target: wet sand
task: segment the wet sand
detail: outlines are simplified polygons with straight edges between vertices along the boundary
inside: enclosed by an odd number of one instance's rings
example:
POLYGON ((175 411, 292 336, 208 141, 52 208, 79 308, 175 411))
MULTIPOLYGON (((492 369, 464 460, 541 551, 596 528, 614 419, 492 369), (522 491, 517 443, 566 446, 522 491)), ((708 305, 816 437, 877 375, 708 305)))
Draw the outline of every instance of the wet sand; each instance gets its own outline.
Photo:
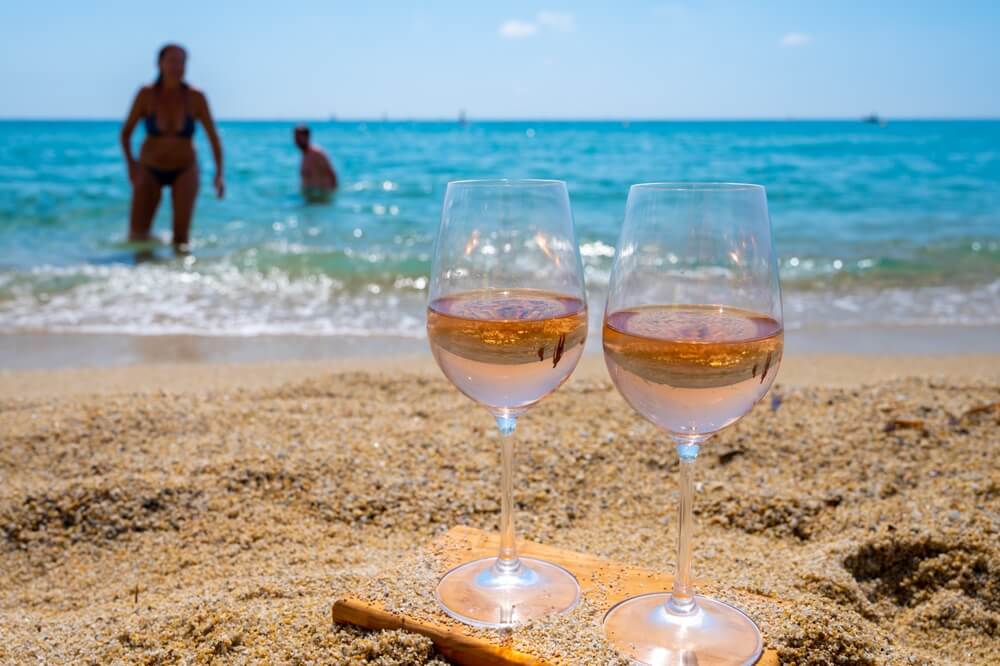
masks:
MULTIPOLYGON (((353 359, 397 358, 401 356, 429 358, 426 338, 419 337, 328 335, 256 335, 252 336, 144 335, 39 332, 35 333, 0 334, 0 369, 22 370, 176 364, 214 364, 283 363, 304 361, 325 363, 351 363, 353 359)), ((1000 355, 1000 325, 968 326, 872 326, 860 328, 811 328, 786 331, 785 352, 792 355, 856 355, 870 357, 1000 355)), ((591 320, 587 350, 593 354, 600 354, 600 321, 591 320)))
MULTIPOLYGON (((269 388, 288 383, 346 372, 392 373, 399 371, 434 378, 442 376, 422 340, 420 349, 407 354, 385 354, 348 358, 319 358, 310 360, 260 361, 240 363, 170 361, 133 365, 31 370, 0 370, 0 398, 37 397, 63 397, 136 392, 203 392, 219 390, 269 388)), ((972 381, 1000 381, 1000 354, 896 355, 891 356, 818 353, 814 354, 786 354, 777 380, 784 385, 799 386, 854 387, 889 380, 915 377, 972 381)), ((607 379, 607 372, 601 355, 587 352, 569 382, 579 379, 607 379)))
MULTIPOLYGON (((444 663, 426 639, 400 632, 370 633, 330 625, 330 605, 339 595, 362 592, 429 612, 429 598, 412 595, 436 575, 416 553, 421 545, 457 523, 494 530, 499 514, 497 446, 489 414, 473 407, 422 358, 234 365, 170 365, 0 374, 0 663, 444 663)), ((696 575, 715 581, 714 593, 748 609, 786 664, 999 663, 1000 655, 1000 411, 1000 367, 996 356, 900 357, 790 357, 779 373, 779 385, 746 419, 708 444, 698 464, 696 575)), ((674 536, 675 456, 657 432, 625 405, 604 375, 599 358, 589 357, 572 381, 522 419, 518 431, 517 496, 522 537, 652 568, 670 570, 674 536)), ((519 632, 520 647, 575 663, 593 663, 592 642, 572 639, 596 630, 583 608, 557 625, 519 632)))

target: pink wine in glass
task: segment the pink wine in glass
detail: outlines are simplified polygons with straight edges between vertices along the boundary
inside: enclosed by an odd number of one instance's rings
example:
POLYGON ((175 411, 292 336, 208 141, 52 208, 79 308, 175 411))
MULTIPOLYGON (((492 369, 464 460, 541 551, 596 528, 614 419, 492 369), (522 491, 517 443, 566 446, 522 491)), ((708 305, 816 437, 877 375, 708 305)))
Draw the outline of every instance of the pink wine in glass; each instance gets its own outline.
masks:
POLYGON ((434 299, 428 306, 427 330, 433 354, 445 374, 465 395, 494 410, 509 414, 518 414, 556 389, 569 377, 582 354, 587 331, 587 312, 585 302, 579 298, 546 291, 526 289, 495 290, 491 289, 456 293, 434 299))
POLYGON ((741 418, 766 393, 776 376, 783 350, 783 330, 781 324, 769 316, 745 310, 714 305, 656 305, 618 310, 607 315, 604 323, 603 340, 606 362, 613 381, 631 406, 656 424, 679 437, 701 438, 724 428, 741 418))

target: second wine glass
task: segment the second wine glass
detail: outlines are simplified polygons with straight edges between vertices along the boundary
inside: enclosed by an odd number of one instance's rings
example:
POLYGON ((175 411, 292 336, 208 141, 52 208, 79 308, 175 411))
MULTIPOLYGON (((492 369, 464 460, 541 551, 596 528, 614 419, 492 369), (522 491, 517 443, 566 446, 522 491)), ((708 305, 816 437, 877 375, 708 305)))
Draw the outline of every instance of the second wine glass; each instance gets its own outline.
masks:
POLYGON ((608 612, 603 623, 608 640, 624 655, 643 664, 697 664, 701 666, 752 664, 761 655, 762 641, 756 623, 735 607, 694 593, 691 576, 694 482, 694 466, 700 448, 712 435, 740 420, 769 389, 778 371, 783 349, 782 309, 777 267, 764 188, 756 185, 701 183, 651 183, 631 187, 610 284, 603 331, 604 358, 616 387, 634 409, 667 433, 679 454, 680 488, 677 567, 672 591, 642 595, 622 601, 608 612))
POLYGON ((518 417, 566 381, 582 355, 587 333, 587 313, 583 276, 566 187, 562 181, 525 180, 457 181, 448 184, 433 260, 427 317, 427 332, 434 357, 447 378, 465 395, 487 408, 494 417, 500 433, 502 499, 499 556, 465 563, 447 572, 436 587, 437 600, 445 612, 464 623, 495 628, 510 627, 544 615, 569 611, 578 603, 580 590, 574 575, 558 565, 538 559, 517 556, 513 515, 513 435, 518 417))

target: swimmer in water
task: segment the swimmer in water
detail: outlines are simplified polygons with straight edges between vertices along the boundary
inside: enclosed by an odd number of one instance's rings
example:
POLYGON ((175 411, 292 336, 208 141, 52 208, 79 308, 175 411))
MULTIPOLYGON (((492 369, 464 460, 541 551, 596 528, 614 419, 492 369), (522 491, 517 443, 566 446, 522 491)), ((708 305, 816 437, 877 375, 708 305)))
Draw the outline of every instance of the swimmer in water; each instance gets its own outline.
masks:
POLYGON ((129 179, 133 189, 130 217, 129 241, 149 241, 152 224, 165 186, 171 189, 173 221, 173 246, 184 252, 189 244, 190 227, 199 185, 199 172, 193 141, 196 120, 201 123, 210 141, 215 165, 214 187, 219 198, 224 194, 222 147, 205 95, 184 81, 187 55, 184 48, 175 44, 168 44, 160 49, 157 60, 159 75, 152 85, 143 86, 137 94, 121 131, 121 143, 127 163, 129 179), (140 120, 145 124, 146 136, 141 147, 138 161, 132 155, 131 136, 140 120))
POLYGON ((310 142, 310 129, 304 125, 297 125, 294 130, 294 142, 302 153, 302 160, 300 170, 302 192, 307 201, 314 202, 322 202, 329 201, 331 195, 338 188, 338 181, 337 176, 328 156, 322 148, 310 142))

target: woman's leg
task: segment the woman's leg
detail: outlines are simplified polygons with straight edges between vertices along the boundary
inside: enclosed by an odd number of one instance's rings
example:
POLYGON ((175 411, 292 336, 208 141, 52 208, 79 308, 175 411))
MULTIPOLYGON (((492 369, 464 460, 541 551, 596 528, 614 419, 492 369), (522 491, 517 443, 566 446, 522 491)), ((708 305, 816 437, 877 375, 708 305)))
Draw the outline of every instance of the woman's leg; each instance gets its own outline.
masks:
POLYGON ((161 188, 157 179, 144 168, 140 167, 138 176, 133 186, 133 193, 130 214, 129 241, 144 241, 149 240, 151 227, 161 198, 161 188))
POLYGON ((189 232, 199 186, 199 173, 197 165, 193 165, 178 175, 172 186, 173 232, 173 243, 175 248, 189 244, 189 232))

